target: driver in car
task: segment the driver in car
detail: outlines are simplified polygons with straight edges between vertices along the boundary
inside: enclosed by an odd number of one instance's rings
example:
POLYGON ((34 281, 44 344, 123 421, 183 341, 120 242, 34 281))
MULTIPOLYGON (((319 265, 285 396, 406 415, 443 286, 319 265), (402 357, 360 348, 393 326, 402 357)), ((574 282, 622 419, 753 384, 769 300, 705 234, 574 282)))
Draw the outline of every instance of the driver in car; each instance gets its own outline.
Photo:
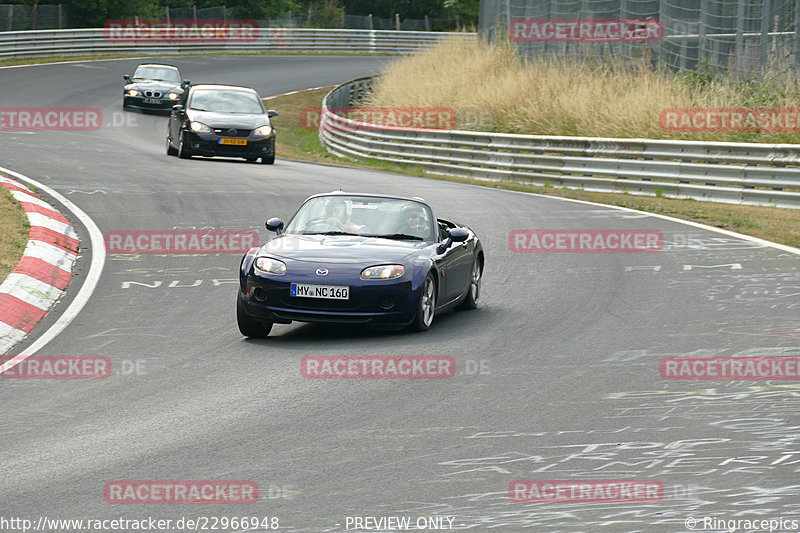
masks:
POLYGON ((407 206, 402 210, 403 218, 405 221, 405 227, 400 232, 420 237, 427 238, 430 234, 430 228, 423 218, 421 208, 414 206, 407 206))

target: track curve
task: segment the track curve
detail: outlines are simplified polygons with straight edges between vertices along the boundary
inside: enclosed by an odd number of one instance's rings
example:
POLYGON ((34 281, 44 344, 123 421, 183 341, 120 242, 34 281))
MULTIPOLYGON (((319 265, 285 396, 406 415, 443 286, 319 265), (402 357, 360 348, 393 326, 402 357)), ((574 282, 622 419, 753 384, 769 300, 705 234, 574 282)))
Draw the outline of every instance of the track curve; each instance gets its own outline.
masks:
MULTIPOLYGON (((278 159, 273 167, 218 160, 181 160, 164 156, 165 117, 120 113, 120 78, 139 61, 125 60, 5 69, 0 80, 1 107, 99 107, 107 126, 96 132, 0 133, 0 163, 58 190, 92 217, 102 230, 195 228, 254 229, 267 238, 262 222, 270 216, 288 217, 309 194, 341 188, 422 196, 438 207, 438 215, 470 225, 484 242, 487 265, 479 309, 443 315, 426 334, 386 333, 298 324, 276 326, 268 340, 244 340, 236 331, 233 314, 237 256, 109 256, 95 293, 76 320, 40 353, 109 356, 116 371, 105 380, 1 380, 0 387, 5 425, 0 436, 3 516, 66 518, 179 518, 183 516, 278 516, 285 531, 345 531, 348 516, 452 516, 453 528, 549 531, 679 531, 691 515, 731 519, 739 511, 754 511, 767 518, 799 519, 796 484, 800 386, 793 382, 713 381, 662 381, 658 361, 665 356, 800 355, 800 256, 638 213, 575 202, 365 170, 335 168, 278 159), (300 359, 306 355, 448 355, 456 358, 458 374, 449 380, 305 380, 300 375, 300 359), (661 230, 667 247, 658 254, 532 254, 511 252, 508 239, 511 230, 536 228, 661 230), (113 505, 103 499, 105 482, 121 480, 254 480, 261 489, 260 501, 251 505, 113 505), (657 479, 665 489, 660 503, 514 503, 507 496, 512 479, 657 479)), ((328 57, 169 58, 191 81, 249 84, 265 95, 340 82, 376 72, 388 58, 328 57)))

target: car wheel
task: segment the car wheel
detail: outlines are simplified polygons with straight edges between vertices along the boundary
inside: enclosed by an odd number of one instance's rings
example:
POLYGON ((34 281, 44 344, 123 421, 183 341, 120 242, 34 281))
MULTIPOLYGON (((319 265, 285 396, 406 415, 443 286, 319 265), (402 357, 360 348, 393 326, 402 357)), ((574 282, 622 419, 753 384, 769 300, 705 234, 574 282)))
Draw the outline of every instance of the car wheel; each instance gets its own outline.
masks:
POLYGON ((238 328, 241 334, 247 337, 254 338, 264 338, 268 336, 273 324, 272 322, 260 322, 253 319, 247 312, 245 308, 244 302, 241 296, 237 295, 236 315, 238 328))
POLYGON ((274 164, 275 158, 275 144, 274 139, 271 144, 272 148, 270 155, 262 156, 261 161, 262 164, 270 164, 268 165, 274 164))
POLYGON ((178 151, 172 145, 169 136, 167 136, 166 141, 166 152, 168 156, 173 156, 177 155, 178 151))
POLYGON ((181 132, 179 136, 179 143, 177 151, 177 154, 180 158, 187 159, 191 157, 191 154, 186 146, 185 141, 185 137, 184 132, 181 132))
POLYGON ((418 304, 417 314, 412 324, 412 329, 416 331, 424 331, 430 328, 434 318, 436 303, 436 287, 433 273, 429 272, 423 284, 418 304))
POLYGON ((481 286, 482 269, 481 268, 480 260, 477 256, 474 260, 470 277, 470 282, 465 300, 458 305, 456 309, 474 309, 477 307, 480 294, 481 286))

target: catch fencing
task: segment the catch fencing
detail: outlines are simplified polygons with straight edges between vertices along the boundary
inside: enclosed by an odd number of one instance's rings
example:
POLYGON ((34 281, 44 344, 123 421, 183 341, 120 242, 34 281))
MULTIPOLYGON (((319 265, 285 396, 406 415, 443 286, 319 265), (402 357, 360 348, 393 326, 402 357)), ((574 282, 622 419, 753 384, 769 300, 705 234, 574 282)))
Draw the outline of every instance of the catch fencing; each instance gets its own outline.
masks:
POLYGON ((800 1, 796 0, 482 0, 479 21, 479 33, 491 41, 509 39, 516 42, 522 55, 529 57, 550 56, 590 58, 600 63, 604 58, 643 58, 658 66, 677 71, 694 68, 701 62, 713 71, 730 73, 737 78, 769 79, 789 75, 797 77, 800 65, 800 1), (537 36, 541 23, 535 28, 514 25, 527 20, 551 21, 642 20, 657 20, 663 30, 663 38, 650 41, 631 39, 603 39, 591 42, 585 38, 573 40, 556 37, 537 36))

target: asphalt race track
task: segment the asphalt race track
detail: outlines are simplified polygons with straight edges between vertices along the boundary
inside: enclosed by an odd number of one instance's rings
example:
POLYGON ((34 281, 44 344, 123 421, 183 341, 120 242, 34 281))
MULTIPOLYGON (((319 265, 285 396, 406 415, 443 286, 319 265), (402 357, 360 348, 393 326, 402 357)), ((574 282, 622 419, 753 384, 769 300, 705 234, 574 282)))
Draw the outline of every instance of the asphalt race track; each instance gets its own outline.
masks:
MULTIPOLYGON (((236 329, 234 307, 239 255, 109 255, 93 297, 71 325, 36 355, 104 355, 112 359, 112 376, 97 380, 1 380, 0 517, 60 519, 278 517, 281 532, 356 531, 354 517, 444 518, 442 528, 478 531, 688 531, 690 518, 800 520, 800 386, 797 381, 666 381, 659 374, 659 360, 669 356, 800 356, 800 256, 671 221, 600 206, 379 172, 300 163, 278 157, 273 167, 234 160, 166 157, 164 147, 167 117, 121 112, 122 77, 141 61, 121 60, 0 69, 0 107, 97 107, 103 111, 103 129, 83 132, 0 132, 0 165, 48 185, 82 208, 102 230, 252 229, 269 238, 263 222, 274 215, 288 219, 306 196, 337 189, 423 196, 438 208, 437 215, 471 226, 484 242, 486 266, 479 309, 439 315, 428 333, 385 332, 306 324, 276 325, 266 340, 245 340, 236 329), (300 359, 308 355, 452 355, 458 372, 448 380, 313 380, 300 376, 300 359), (514 253, 508 244, 511 230, 546 229, 659 229, 665 245, 659 253, 514 253), (259 486, 259 500, 251 504, 110 504, 104 497, 105 484, 117 480, 250 480, 259 486), (660 502, 514 502, 509 497, 509 483, 517 479, 655 480, 664 487, 660 502)), ((188 57, 167 60, 193 81, 251 85, 263 96, 340 82, 377 72, 390 58, 324 57, 188 57)), ((69 297, 12 354, 19 353, 67 308, 69 297)), ((85 277, 92 250, 86 249, 68 293, 73 296, 85 277)), ((78 225, 82 246, 89 242, 85 228, 78 225)))

